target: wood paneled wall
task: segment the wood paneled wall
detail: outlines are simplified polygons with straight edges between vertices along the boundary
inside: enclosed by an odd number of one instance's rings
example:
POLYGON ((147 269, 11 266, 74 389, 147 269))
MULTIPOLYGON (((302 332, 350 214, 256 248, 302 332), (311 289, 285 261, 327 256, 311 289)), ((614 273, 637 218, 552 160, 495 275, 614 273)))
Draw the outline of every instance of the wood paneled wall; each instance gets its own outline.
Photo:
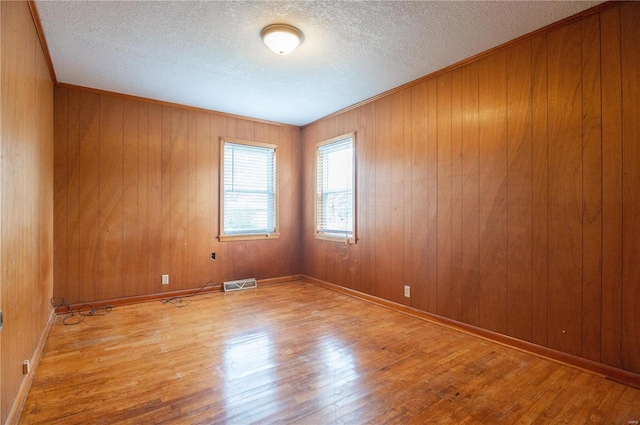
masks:
POLYGON ((229 280, 252 277, 260 279, 300 274, 299 219, 300 130, 295 127, 274 125, 71 87, 57 86, 55 93, 55 182, 54 293, 73 303, 119 298, 201 287, 208 281, 219 283, 229 280), (278 144, 279 214, 281 238, 266 240, 219 242, 219 140, 221 136, 278 144), (161 274, 170 274, 170 285, 161 285, 161 274), (217 261, 210 261, 210 252, 217 252, 217 261))
POLYGON ((627 2, 524 40, 372 102, 303 128, 303 274, 443 316, 640 374, 640 317, 637 306, 640 295, 640 25, 640 2, 627 2), (357 133, 358 244, 348 245, 313 239, 314 143, 355 129, 357 133), (403 298, 403 285, 411 285, 411 298, 403 298))
POLYGON ((53 85, 27 2, 4 2, 0 3, 1 33, 0 184, 0 226, 1 230, 0 279, 0 304, 4 317, 4 326, 0 334, 0 423, 5 423, 23 380, 22 367, 23 360, 31 360, 51 312, 50 300, 53 282, 53 188, 51 184, 53 177, 53 85))

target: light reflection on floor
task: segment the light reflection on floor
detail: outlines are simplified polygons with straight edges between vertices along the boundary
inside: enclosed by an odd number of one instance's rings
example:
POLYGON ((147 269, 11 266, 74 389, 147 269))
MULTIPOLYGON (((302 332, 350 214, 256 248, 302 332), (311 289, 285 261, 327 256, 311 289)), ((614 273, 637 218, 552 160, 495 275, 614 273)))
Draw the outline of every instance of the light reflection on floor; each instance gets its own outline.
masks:
MULTIPOLYGON (((305 345, 314 348, 301 352, 292 352, 287 346, 275 347, 270 333, 267 329, 256 329, 241 334, 227 341, 223 350, 221 371, 223 386, 223 393, 226 417, 241 419, 247 405, 253 402, 251 394, 259 394, 259 403, 266 406, 288 395, 279 393, 287 386, 282 384, 283 377, 288 376, 286 371, 278 370, 279 357, 296 356, 300 362, 318 362, 324 365, 320 372, 308 376, 307 383, 299 392, 292 397, 296 403, 302 403, 311 398, 318 402, 318 409, 337 402, 357 390, 358 373, 353 353, 350 347, 342 341, 330 335, 325 335, 318 338, 315 344, 305 345)), ((258 420, 261 418, 253 417, 245 419, 258 420)), ((265 411, 265 417, 270 413, 265 411)))
POLYGON ((359 377, 352 349, 340 340, 330 336, 324 336, 319 339, 319 346, 322 357, 322 363, 326 365, 328 370, 325 376, 318 376, 318 384, 320 391, 316 394, 319 409, 338 402, 349 395, 357 391, 357 380, 359 377))
POLYGON ((224 385, 223 392, 226 414, 229 417, 246 410, 245 406, 252 401, 249 393, 258 394, 262 403, 268 403, 278 398, 277 387, 275 381, 276 364, 274 360, 273 345, 270 334, 265 330, 255 330, 237 336, 227 341, 222 356, 224 385), (268 391, 269 386, 273 386, 273 392, 268 391))

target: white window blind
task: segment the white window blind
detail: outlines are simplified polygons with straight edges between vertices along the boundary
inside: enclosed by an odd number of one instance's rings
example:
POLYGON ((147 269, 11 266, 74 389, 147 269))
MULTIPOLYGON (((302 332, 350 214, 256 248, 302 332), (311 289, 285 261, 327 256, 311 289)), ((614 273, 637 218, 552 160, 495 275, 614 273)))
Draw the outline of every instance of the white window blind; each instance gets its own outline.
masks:
POLYGON ((330 237, 343 238, 347 240, 354 238, 354 164, 353 137, 349 136, 330 143, 319 145, 317 149, 316 203, 316 230, 317 234, 330 237))
POLYGON ((252 234, 268 234, 274 232, 276 227, 275 194, 276 188, 275 155, 275 148, 266 147, 237 143, 225 142, 224 146, 223 183, 224 196, 223 201, 223 208, 224 234, 229 235, 252 234))

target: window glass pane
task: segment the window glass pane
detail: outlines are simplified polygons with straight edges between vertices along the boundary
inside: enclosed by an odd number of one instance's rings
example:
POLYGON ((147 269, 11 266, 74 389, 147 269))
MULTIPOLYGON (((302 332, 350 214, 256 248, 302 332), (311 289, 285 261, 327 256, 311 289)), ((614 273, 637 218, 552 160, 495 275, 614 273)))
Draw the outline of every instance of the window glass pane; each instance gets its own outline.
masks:
POLYGON ((275 231, 275 148, 246 145, 236 143, 226 142, 224 148, 224 234, 243 234, 270 233, 275 231))
POLYGON ((329 191, 346 190, 350 190, 352 184, 351 180, 352 176, 352 149, 348 148, 335 152, 330 152, 326 154, 326 169, 324 181, 325 186, 325 190, 329 191))
POLYGON ((324 201, 323 210, 324 221, 322 230, 326 232, 335 233, 351 233, 352 225, 352 212, 351 208, 352 198, 350 191, 339 191, 341 192, 325 193, 323 201, 324 201))
POLYGON ((354 236, 354 195, 354 171, 353 140, 351 136, 337 141, 319 146, 317 152, 316 202, 317 206, 316 215, 317 233, 332 236, 350 238, 354 236))

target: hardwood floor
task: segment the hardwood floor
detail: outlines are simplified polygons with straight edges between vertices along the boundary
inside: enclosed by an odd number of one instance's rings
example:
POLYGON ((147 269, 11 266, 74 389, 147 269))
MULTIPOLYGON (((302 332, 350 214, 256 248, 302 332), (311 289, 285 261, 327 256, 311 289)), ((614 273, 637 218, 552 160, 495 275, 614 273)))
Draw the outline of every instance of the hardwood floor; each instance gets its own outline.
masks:
POLYGON ((326 424, 331 423, 521 423, 629 424, 640 419, 640 391, 593 375, 303 282, 294 282, 233 293, 214 293, 191 298, 193 302, 182 309, 158 301, 116 308, 108 316, 90 317, 77 326, 63 326, 59 317, 54 325, 20 419, 20 424, 224 424, 275 423, 326 424))

